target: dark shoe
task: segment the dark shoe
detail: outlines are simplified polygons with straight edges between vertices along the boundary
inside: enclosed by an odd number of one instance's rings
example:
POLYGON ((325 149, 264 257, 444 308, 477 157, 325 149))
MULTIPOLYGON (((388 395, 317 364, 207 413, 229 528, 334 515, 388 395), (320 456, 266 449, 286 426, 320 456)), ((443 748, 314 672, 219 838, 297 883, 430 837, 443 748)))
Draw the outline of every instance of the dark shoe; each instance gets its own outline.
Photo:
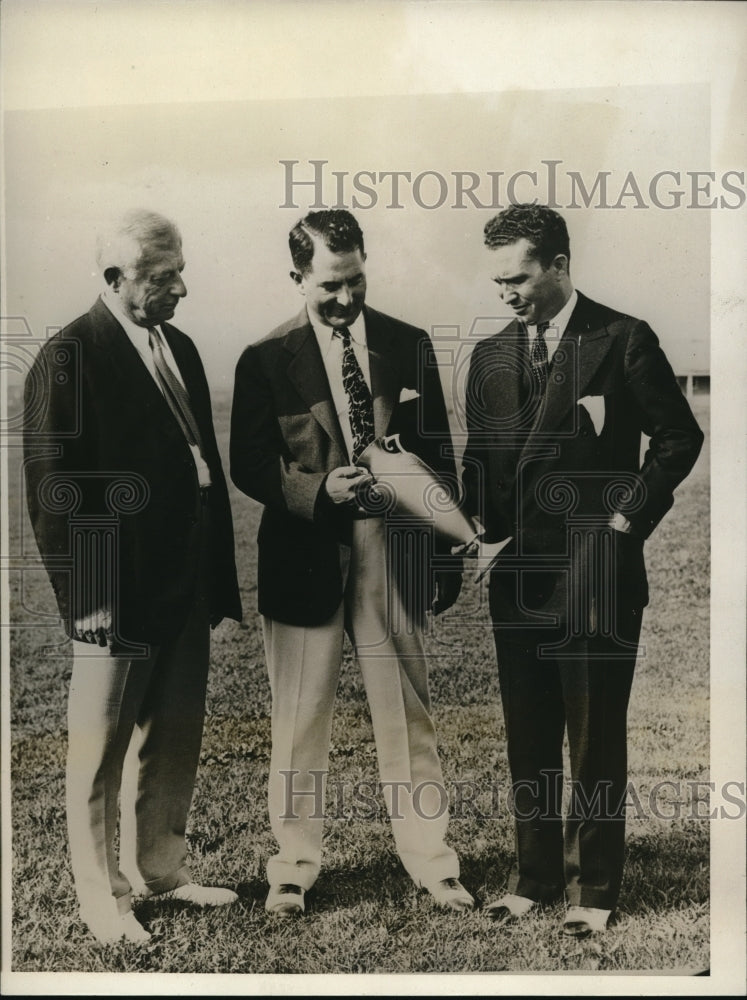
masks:
POLYGON ((611 914, 611 910, 597 908, 577 906, 569 906, 563 925, 562 934, 580 940, 587 938, 594 934, 600 934, 606 931, 611 914))
POLYGON ((279 917, 300 916, 305 912, 305 890, 297 885, 284 883, 279 885, 270 887, 265 906, 267 912, 279 917))

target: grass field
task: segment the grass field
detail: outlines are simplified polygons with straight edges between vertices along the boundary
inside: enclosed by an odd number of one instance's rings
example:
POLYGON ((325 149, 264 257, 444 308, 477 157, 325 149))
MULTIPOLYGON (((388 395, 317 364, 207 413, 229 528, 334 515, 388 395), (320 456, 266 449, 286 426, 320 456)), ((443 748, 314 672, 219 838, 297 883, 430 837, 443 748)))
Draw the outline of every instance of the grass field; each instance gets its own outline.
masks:
MULTIPOLYGON (((10 456, 12 632, 11 662, 13 891, 13 971, 236 973, 403 973, 597 970, 699 972, 709 965, 709 833, 707 820, 695 818, 698 790, 685 782, 708 781, 709 451, 707 443, 693 473, 678 491, 675 506, 646 546, 652 602, 644 618, 641 655, 630 706, 630 776, 641 804, 632 809, 628 827, 628 859, 616 926, 600 942, 571 943, 558 934, 563 908, 555 906, 516 927, 499 931, 479 912, 462 916, 437 910, 425 893, 416 890, 399 864, 385 817, 355 818, 345 802, 331 804, 324 868, 301 921, 277 922, 264 914, 264 862, 274 848, 266 814, 270 697, 256 612, 255 535, 260 508, 234 491, 232 496, 245 621, 224 624, 215 632, 203 753, 189 831, 195 879, 239 888, 240 902, 228 910, 196 912, 176 903, 138 902, 137 916, 154 935, 148 946, 97 946, 79 921, 68 861, 64 809, 65 706, 70 663, 64 656, 40 657, 39 646, 64 640, 54 621, 54 601, 18 500, 19 451, 10 456), (651 807, 649 793, 664 780, 677 783, 661 787, 651 807)), ((462 858, 462 880, 482 904, 502 892, 512 859, 512 826, 503 804, 509 780, 492 642, 480 589, 468 581, 454 613, 437 621, 430 636, 432 692, 446 786, 472 790, 454 802, 449 839, 462 858)), ((331 760, 331 782, 377 781, 375 750, 362 684, 348 651, 339 690, 331 760)), ((227 452, 228 399, 216 400, 216 425, 224 456, 227 452)), ((701 426, 708 433, 708 396, 697 396, 694 405, 701 426)))

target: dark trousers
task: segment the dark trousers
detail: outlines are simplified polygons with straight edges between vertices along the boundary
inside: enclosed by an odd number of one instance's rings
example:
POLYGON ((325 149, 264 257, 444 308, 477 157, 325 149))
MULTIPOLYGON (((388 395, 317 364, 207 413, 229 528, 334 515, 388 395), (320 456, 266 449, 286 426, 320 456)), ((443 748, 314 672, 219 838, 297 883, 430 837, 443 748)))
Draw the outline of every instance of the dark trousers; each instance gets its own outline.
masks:
POLYGON ((641 609, 629 609, 617 615, 616 637, 593 635, 570 637, 555 629, 494 627, 500 685, 512 782, 516 856, 508 891, 539 901, 552 901, 565 891, 569 904, 614 909, 623 873, 627 771, 626 714, 633 677, 641 620, 641 609), (563 740, 567 729, 572 789, 564 825, 562 813, 563 781, 563 740))

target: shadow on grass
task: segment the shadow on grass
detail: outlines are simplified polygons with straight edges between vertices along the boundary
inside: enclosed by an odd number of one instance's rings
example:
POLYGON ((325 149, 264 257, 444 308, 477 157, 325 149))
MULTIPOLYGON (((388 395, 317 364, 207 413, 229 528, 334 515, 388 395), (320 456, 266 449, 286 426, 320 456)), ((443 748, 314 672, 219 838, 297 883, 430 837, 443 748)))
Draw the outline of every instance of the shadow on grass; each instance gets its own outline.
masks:
POLYGON ((620 911, 633 916, 660 914, 694 904, 709 904, 709 840, 707 824, 701 823, 692 831, 677 830, 629 838, 627 846, 627 860, 619 907, 620 911))
POLYGON ((480 906, 490 902, 506 891, 508 880, 513 862, 512 854, 502 851, 498 851, 476 857, 463 853, 460 858, 460 880, 475 898, 477 905, 480 906))
POLYGON ((400 906, 405 898, 414 891, 413 883, 397 859, 388 855, 378 859, 375 867, 345 868, 324 868, 307 898, 310 911, 318 913, 342 908, 353 909, 366 902, 378 905, 389 902, 400 906))
MULTIPOLYGON (((307 895, 307 912, 328 912, 337 909, 353 909, 363 903, 401 907, 415 904, 416 898, 425 892, 418 889, 395 855, 377 857, 375 865, 357 868, 325 868, 307 895)), ((475 898, 478 908, 504 890, 513 859, 503 852, 495 855, 476 857, 462 855, 460 859, 460 880, 475 898)), ((268 887, 260 883, 259 893, 264 897, 268 887)))
MULTIPOLYGON (((200 911, 192 904, 183 900, 154 897, 156 898, 135 900, 135 908, 138 919, 147 925, 157 917, 164 918, 184 911, 189 912, 200 911)), ((249 881, 245 881, 231 887, 238 894, 239 900, 233 905, 238 905, 249 911, 256 907, 263 907, 267 891, 267 885, 260 879, 254 879, 249 881)), ((207 907, 208 912, 214 908, 207 907)))
POLYGON ((251 909, 256 906, 264 906, 265 901, 268 889, 266 882, 262 879, 253 879, 249 881, 242 881, 233 887, 239 896, 239 902, 244 905, 247 909, 251 909))

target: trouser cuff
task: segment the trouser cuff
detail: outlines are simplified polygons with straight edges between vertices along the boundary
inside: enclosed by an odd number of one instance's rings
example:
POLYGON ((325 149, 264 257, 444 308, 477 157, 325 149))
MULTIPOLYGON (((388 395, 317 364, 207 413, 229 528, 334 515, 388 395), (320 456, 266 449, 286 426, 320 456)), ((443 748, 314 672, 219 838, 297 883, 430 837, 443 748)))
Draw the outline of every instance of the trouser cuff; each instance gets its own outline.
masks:
POLYGON ((524 897, 543 904, 552 903, 562 897, 562 888, 556 884, 543 883, 536 880, 519 875, 512 875, 509 880, 507 892, 524 897))
POLYGON ((609 910, 614 910, 617 900, 617 896, 610 893, 609 890, 596 890, 592 888, 575 886, 577 887, 571 887, 566 890, 567 901, 569 906, 578 906, 609 910))
POLYGON ((132 894, 130 890, 121 896, 115 898, 118 914, 122 916, 129 912, 132 908, 132 894))
POLYGON ((296 885, 307 891, 313 887, 319 875, 319 869, 307 862, 301 862, 296 865, 286 862, 271 861, 268 863, 266 873, 268 884, 272 886, 277 886, 283 884, 289 884, 296 885))
POLYGON ((169 874, 155 879, 147 880, 145 884, 149 895, 156 895, 176 889, 192 881, 190 871, 187 866, 183 866, 169 874))

